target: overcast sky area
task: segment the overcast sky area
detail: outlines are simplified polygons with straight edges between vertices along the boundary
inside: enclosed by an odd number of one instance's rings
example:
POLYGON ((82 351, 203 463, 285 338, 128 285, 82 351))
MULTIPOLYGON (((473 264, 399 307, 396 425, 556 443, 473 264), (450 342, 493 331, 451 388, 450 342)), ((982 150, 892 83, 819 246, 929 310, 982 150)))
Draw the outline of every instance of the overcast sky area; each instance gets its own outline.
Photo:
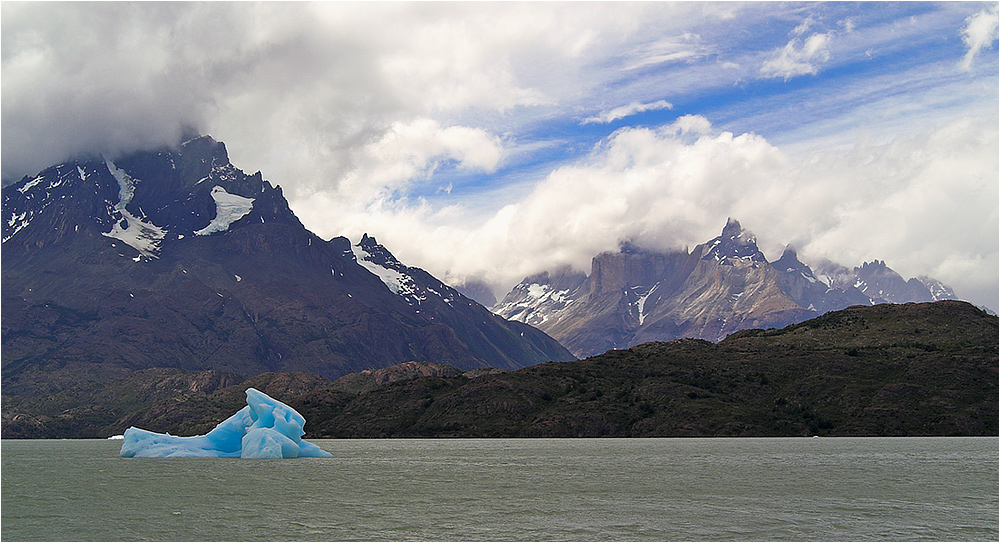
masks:
POLYGON ((373 235, 405 264, 418 266, 455 285, 472 276, 490 282, 499 297, 526 275, 567 264, 589 273, 590 258, 627 240, 653 250, 693 247, 718 235, 729 216, 756 234, 760 247, 772 262, 791 243, 806 264, 825 258, 850 267, 879 258, 906 278, 927 274, 952 286, 959 297, 998 310, 1000 223, 998 3, 525 3, 101 3, 3 2, 0 6, 2 70, 2 175, 4 185, 80 154, 121 152, 175 144, 192 131, 224 141, 234 166, 281 186, 293 210, 308 228, 322 237, 373 235))

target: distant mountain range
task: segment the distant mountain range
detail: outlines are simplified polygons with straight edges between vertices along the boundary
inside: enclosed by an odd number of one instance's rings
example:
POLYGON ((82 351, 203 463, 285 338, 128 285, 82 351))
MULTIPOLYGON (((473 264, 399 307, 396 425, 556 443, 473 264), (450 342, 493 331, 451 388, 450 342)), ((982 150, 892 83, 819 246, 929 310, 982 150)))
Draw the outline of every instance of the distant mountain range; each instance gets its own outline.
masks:
POLYGON ((491 367, 514 369, 551 360, 574 359, 556 340, 530 326, 501 318, 419 268, 406 266, 367 234, 356 244, 342 237, 325 241, 307 230, 293 214, 280 190, 257 174, 249 175, 230 164, 224 144, 206 136, 190 140, 177 147, 113 158, 89 157, 53 166, 2 190, 2 376, 4 397, 54 392, 82 382, 101 382, 143 369, 218 370, 246 377, 273 371, 303 371, 330 378, 415 360, 435 361, 464 369, 491 367))
POLYGON ((693 337, 717 342, 731 333, 748 328, 778 328, 853 305, 933 301, 956 298, 950 287, 927 277, 905 280, 879 260, 852 270, 829 261, 820 262, 815 271, 798 260, 795 250, 788 247, 777 261, 769 263, 756 244, 756 237, 731 218, 717 237, 695 247, 692 251, 652 252, 624 242, 618 252, 603 253, 593 258, 590 275, 564 268, 526 277, 492 308, 498 315, 538 327, 559 341, 577 356, 583 357, 654 341, 693 337))

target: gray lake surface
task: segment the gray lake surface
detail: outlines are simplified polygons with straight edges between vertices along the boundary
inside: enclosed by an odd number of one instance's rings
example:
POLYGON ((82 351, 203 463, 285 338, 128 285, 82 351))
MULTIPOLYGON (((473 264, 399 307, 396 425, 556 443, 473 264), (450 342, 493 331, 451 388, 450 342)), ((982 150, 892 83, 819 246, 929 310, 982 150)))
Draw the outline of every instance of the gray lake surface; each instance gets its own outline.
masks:
POLYGON ((5 440, 0 443, 2 488, 0 533, 4 541, 185 540, 207 541, 492 540, 521 541, 558 540, 752 541, 863 540, 998 540, 998 438, 688 438, 682 439, 562 439, 312 440, 334 457, 281 460, 119 458, 120 440, 5 440))

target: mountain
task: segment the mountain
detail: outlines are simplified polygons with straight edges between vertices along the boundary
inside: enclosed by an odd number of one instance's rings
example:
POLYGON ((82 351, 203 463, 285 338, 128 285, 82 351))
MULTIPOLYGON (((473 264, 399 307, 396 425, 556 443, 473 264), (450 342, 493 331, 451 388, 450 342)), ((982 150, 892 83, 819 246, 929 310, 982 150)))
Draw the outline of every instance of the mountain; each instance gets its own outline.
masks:
POLYGON ((54 166, 3 189, 2 290, 2 374, 5 409, 11 396, 55 392, 84 382, 99 383, 143 369, 170 368, 186 371, 216 370, 246 377, 277 371, 307 372, 329 378, 414 360, 426 360, 466 369, 489 366, 513 369, 551 360, 568 360, 574 357, 549 336, 523 323, 506 321, 420 269, 404 265, 367 234, 356 246, 343 236, 326 241, 307 230, 291 211, 279 188, 230 164, 224 144, 204 135, 174 147, 116 157, 87 157, 54 166))
POLYGON ((291 405, 307 419, 308 438, 443 437, 512 437, 835 436, 998 435, 998 318, 961 301, 852 306, 779 330, 743 330, 717 343, 691 339, 647 343, 578 361, 545 363, 517 370, 460 370, 438 364, 412 362, 345 376, 333 382, 308 373, 265 373, 243 381, 218 371, 141 370, 97 386, 82 384, 57 393, 24 399, 20 405, 4 408, 3 436, 98 437, 119 434, 130 425, 178 435, 204 434, 240 407, 250 386, 291 405))
POLYGON ((799 260, 794 248, 788 246, 780 258, 770 264, 757 246, 756 237, 731 218, 718 236, 690 251, 650 252, 624 242, 618 252, 603 253, 593 258, 590 276, 567 268, 528 276, 493 307, 493 311, 506 318, 531 324, 553 336, 580 358, 651 341, 667 341, 680 338, 695 338, 717 341, 738 330, 753 328, 778 328, 845 307, 889 302, 930 301, 955 297, 949 288, 929 278, 905 280, 878 260, 851 270, 825 260, 817 273, 799 260))

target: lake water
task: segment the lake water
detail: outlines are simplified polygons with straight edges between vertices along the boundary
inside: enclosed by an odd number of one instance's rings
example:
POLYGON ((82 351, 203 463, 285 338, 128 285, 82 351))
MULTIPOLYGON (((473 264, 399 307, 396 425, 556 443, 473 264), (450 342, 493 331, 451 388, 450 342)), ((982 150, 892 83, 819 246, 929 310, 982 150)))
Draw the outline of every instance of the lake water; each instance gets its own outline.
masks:
POLYGON ((124 459, 117 456, 121 441, 95 440, 3 441, 1 445, 2 540, 172 540, 269 540, 998 540, 998 440, 994 438, 822 438, 756 439, 698 439, 314 440, 334 457, 280 460, 200 459, 124 459))

